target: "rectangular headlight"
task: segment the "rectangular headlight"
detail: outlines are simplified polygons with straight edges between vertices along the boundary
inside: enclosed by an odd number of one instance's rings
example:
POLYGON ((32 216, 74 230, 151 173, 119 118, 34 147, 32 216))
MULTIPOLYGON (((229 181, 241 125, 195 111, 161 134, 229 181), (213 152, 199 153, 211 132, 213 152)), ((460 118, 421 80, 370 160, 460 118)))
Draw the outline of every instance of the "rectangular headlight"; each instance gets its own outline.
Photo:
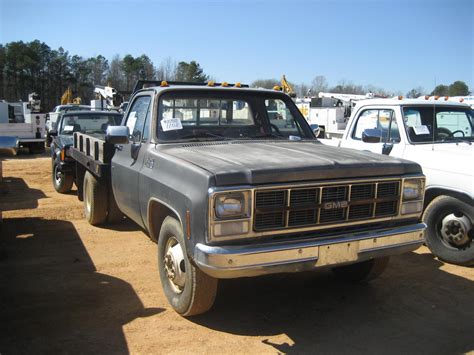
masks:
POLYGON ((419 200, 423 199, 424 187, 424 180, 422 179, 407 179, 404 181, 403 190, 403 201, 415 200, 419 200))
POLYGON ((214 198, 214 205, 215 217, 218 219, 229 219, 244 218, 249 217, 250 213, 250 204, 249 191, 241 191, 237 192, 225 192, 216 194, 214 198))

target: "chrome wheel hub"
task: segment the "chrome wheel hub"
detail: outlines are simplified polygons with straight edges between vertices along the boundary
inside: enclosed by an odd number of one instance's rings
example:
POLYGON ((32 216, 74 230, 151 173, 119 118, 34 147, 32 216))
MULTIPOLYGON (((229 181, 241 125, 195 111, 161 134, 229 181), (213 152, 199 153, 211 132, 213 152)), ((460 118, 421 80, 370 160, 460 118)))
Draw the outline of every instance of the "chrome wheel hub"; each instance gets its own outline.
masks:
POLYGON ((175 292, 180 293, 184 290, 186 275, 184 255, 183 251, 179 243, 175 237, 171 237, 168 241, 165 252, 164 261, 164 267, 165 273, 169 281, 175 292))
POLYGON ((62 176, 62 174, 57 165, 55 167, 55 172, 54 172, 56 184, 58 184, 58 186, 61 182, 62 176))
POLYGON ((463 215, 451 214, 443 218, 441 225, 441 235, 444 241, 456 247, 461 247, 466 246, 470 243, 471 239, 469 233, 472 227, 471 221, 467 216, 463 215))

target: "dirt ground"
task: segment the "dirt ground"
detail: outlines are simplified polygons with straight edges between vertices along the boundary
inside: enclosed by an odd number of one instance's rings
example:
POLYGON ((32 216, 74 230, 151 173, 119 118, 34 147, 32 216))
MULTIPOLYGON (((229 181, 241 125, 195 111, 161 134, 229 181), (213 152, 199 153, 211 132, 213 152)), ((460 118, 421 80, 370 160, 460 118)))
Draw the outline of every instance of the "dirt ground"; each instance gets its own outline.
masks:
POLYGON ((373 353, 454 354, 474 352, 474 269, 446 264, 434 258, 425 247, 411 253, 392 258, 389 268, 381 277, 368 285, 349 285, 336 281, 329 272, 324 272, 221 281, 215 306, 207 314, 187 319, 176 314, 168 304, 162 291, 157 270, 156 245, 134 224, 129 222, 113 229, 92 227, 83 218, 83 206, 74 193, 63 195, 54 192, 50 178, 51 162, 46 153, 42 156, 20 155, 14 158, 4 158, 3 165, 4 182, 0 191, 0 204, 4 219, 0 242, 0 354, 31 353, 352 353, 373 353))

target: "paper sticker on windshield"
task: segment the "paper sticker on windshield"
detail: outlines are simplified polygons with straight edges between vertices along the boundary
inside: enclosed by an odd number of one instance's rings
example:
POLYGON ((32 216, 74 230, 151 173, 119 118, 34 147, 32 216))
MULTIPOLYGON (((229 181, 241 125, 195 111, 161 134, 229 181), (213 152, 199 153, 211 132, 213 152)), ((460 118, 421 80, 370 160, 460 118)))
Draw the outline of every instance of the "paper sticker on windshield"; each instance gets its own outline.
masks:
POLYGON ((181 121, 179 118, 166 118, 161 120, 161 125, 164 132, 172 130, 179 130, 183 129, 181 121))
POLYGON ((66 125, 63 130, 64 131, 72 131, 74 130, 74 126, 72 125, 66 125))
POLYGON ((417 126, 413 127, 415 135, 428 135, 431 133, 426 125, 420 125, 422 126, 417 126))

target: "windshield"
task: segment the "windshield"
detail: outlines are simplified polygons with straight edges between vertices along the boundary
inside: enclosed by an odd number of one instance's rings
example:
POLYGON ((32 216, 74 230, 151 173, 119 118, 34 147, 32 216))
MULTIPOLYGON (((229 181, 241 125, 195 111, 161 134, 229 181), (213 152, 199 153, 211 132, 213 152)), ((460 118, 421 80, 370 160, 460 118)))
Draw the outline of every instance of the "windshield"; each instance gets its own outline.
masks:
POLYGON ((121 115, 113 114, 108 115, 102 114, 92 114, 70 115, 64 115, 61 127, 60 134, 71 134, 75 132, 88 133, 98 133, 103 134, 106 130, 109 125, 120 125, 122 117, 121 115))
POLYGON ((442 142, 463 141, 472 141, 474 137, 473 133, 474 125, 473 111, 468 108, 450 107, 439 107, 422 106, 418 107, 403 107, 403 115, 405 125, 410 141, 414 143, 442 142))
POLYGON ((231 92, 221 93, 206 93, 195 91, 197 92, 173 92, 164 94, 160 99, 158 119, 158 138, 165 141, 188 140, 258 139, 289 139, 293 140, 308 139, 314 139, 306 122, 297 109, 293 102, 288 98, 265 96, 261 94, 247 94, 231 92))

